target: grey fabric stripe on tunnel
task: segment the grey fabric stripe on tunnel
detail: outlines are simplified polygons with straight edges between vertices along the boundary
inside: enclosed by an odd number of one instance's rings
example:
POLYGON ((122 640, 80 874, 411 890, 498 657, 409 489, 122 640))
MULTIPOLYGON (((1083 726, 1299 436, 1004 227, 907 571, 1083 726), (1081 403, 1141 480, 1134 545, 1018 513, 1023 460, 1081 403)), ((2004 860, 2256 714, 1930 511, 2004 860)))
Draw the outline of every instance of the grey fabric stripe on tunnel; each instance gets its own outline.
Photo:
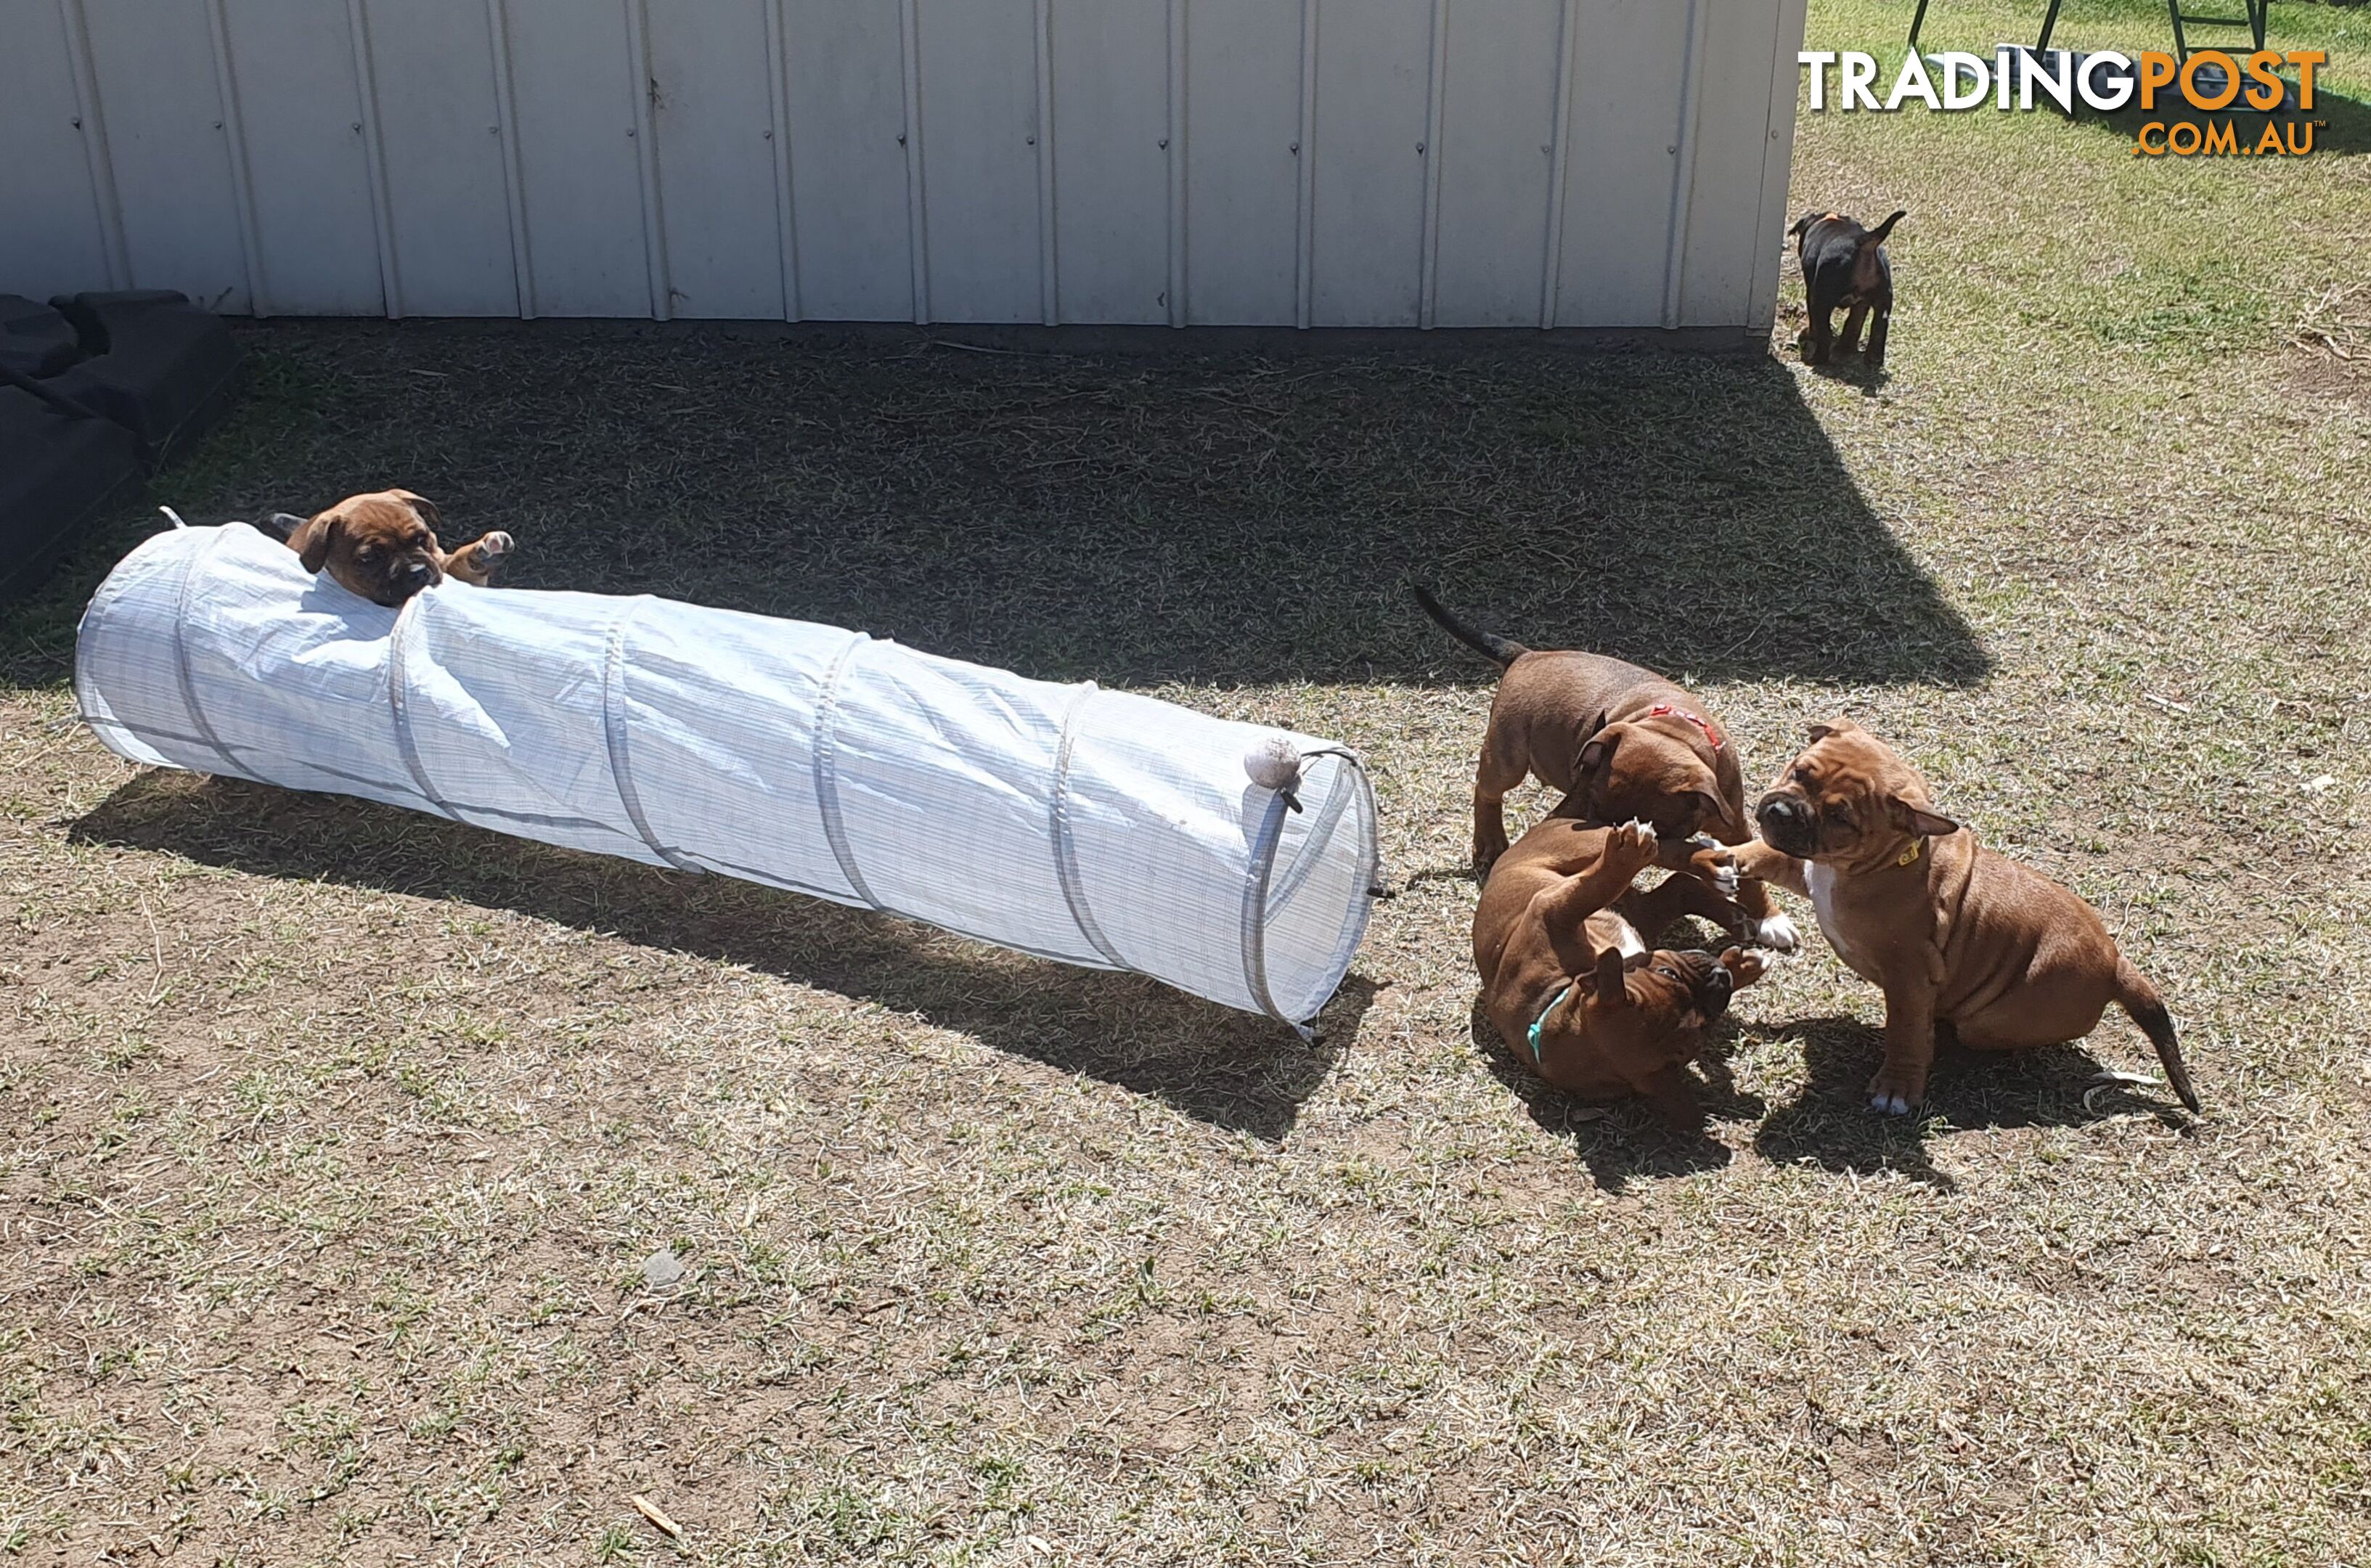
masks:
POLYGON ((1092 914, 1077 862, 1075 842, 1070 817, 1070 783, 1077 720, 1100 689, 1091 681, 1081 686, 1065 709, 1060 729, 1051 795, 1052 846, 1059 887, 1077 928, 1095 951, 1116 969, 1131 968, 1113 946, 1092 914))
POLYGON ((627 630, 634 617, 650 600, 647 594, 630 600, 612 623, 607 642, 603 681, 603 719, 605 740, 614 787, 630 825, 653 855, 677 870, 699 875, 700 868, 689 862, 663 843, 651 828, 632 778, 625 709, 623 653, 627 630))
POLYGON ((815 708, 813 757, 814 786, 827 840, 842 875, 857 896, 874 910, 885 910, 861 876, 845 829, 838 790, 835 727, 839 692, 846 671, 859 651, 873 640, 867 634, 856 633, 843 648, 827 673, 815 708))

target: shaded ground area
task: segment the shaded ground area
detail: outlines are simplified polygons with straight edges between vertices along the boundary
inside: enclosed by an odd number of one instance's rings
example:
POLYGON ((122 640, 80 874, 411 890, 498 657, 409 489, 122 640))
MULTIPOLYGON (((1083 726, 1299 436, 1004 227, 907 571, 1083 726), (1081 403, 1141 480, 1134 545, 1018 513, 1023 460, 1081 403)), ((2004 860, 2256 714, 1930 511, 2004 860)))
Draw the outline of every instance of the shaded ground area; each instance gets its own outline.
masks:
MULTIPOLYGON (((961 348, 931 338, 545 325, 539 327, 326 325, 248 329, 260 372, 246 439, 273 451, 270 465, 167 493, 227 492, 229 514, 316 510, 347 492, 402 481, 439 502, 455 543, 498 525, 521 541, 513 583, 670 596, 849 626, 1035 674, 1130 684, 1478 679, 1477 667, 1412 612, 1400 585, 1411 574, 1544 645, 1583 645, 1701 675, 1965 682, 1986 668, 1977 642, 1869 508, 1785 368, 1769 363, 1492 353, 1369 357, 1050 357, 961 348)), ((113 551, 92 550, 74 581, 84 592, 113 551)))

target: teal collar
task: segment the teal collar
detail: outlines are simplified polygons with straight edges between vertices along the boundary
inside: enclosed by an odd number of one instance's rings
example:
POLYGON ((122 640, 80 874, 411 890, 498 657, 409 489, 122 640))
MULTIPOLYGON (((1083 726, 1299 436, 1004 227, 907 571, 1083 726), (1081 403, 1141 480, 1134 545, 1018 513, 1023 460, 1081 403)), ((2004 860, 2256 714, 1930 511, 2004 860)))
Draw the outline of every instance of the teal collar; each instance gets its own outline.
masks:
POLYGON ((1541 1034, 1547 1019, 1573 990, 1575 982, 1568 981, 1556 990, 1530 1026, 1527 1034, 1527 1043, 1534 1057, 1535 1066, 1544 1066, 1541 1051, 1541 1034))

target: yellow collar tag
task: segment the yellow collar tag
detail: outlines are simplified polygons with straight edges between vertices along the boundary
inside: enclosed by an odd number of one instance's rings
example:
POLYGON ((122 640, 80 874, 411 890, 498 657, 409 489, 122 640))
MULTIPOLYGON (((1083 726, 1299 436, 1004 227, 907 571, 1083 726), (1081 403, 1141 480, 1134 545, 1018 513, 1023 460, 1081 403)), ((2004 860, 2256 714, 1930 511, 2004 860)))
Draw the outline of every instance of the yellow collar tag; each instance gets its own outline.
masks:
POLYGON ((1920 857, 1925 842, 1924 838, 1913 840, 1908 847, 1893 864, 1897 867, 1906 867, 1916 861, 1920 857))

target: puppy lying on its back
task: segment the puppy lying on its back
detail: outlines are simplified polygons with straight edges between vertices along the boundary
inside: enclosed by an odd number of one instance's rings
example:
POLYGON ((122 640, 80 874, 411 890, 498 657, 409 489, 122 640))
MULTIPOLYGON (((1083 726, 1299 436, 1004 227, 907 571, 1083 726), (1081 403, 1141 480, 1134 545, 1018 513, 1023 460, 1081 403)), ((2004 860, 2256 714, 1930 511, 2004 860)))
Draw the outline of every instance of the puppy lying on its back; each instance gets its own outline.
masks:
POLYGON ((450 553, 442 550, 433 528, 442 518, 434 503, 406 490, 393 489, 352 496, 308 519, 297 520, 283 514, 273 521, 293 525, 285 538, 307 571, 324 571, 352 593, 383 605, 394 607, 448 575, 477 586, 488 586, 492 571, 515 547, 511 535, 496 530, 450 553))
POLYGON ((1558 1089, 1590 1099, 1645 1094, 1676 1130, 1692 1130, 1700 1120, 1691 1081, 1682 1066, 1700 1052, 1706 1029, 1722 1014, 1732 992, 1762 976, 1764 959, 1732 947, 1724 952, 1649 951, 1646 940, 1686 913, 1729 922, 1728 894, 1737 884, 1732 852, 1706 839, 1663 840, 1644 822, 1605 828, 1553 816, 1533 826, 1504 856, 1486 884, 1474 920, 1473 941, 1485 1013, 1521 1065, 1558 1089), (1657 864, 1673 873, 1648 893, 1632 892, 1633 877, 1657 864))

